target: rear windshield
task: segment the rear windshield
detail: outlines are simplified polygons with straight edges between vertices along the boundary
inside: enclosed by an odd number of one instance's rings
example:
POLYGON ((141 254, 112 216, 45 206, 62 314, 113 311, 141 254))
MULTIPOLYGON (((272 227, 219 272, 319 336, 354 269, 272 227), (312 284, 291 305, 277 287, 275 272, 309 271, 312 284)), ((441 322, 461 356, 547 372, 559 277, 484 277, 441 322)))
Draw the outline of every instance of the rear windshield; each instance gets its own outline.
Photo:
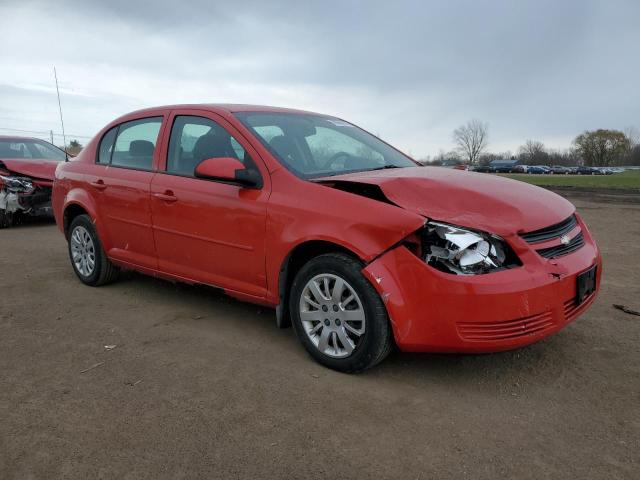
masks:
POLYGON ((65 160, 65 153, 60 149, 47 142, 33 139, 0 139, 0 158, 12 158, 41 160, 60 161, 65 160))

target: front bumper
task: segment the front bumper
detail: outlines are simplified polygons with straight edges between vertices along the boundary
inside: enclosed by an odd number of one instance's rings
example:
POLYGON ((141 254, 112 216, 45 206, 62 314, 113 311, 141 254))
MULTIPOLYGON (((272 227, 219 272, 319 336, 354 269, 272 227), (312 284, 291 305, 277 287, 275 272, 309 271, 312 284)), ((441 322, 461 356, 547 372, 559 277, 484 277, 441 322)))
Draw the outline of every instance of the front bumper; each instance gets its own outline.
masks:
POLYGON ((476 276, 459 276, 441 272, 427 265, 407 249, 401 246, 389 251, 365 267, 363 272, 381 296, 387 308, 397 345, 403 351, 446 352, 491 352, 517 348, 540 340, 560 330, 579 316, 593 303, 600 286, 602 263, 599 251, 583 222, 579 220, 585 242, 583 247, 560 258, 549 260, 540 256, 518 236, 506 238, 524 263, 522 267, 476 276), (579 305, 575 303, 577 275, 597 264, 596 290, 579 305))
POLYGON ((51 187, 37 187, 35 191, 27 193, 25 192, 10 192, 5 189, 0 188, 0 209, 4 210, 10 213, 19 213, 32 216, 53 216, 51 204, 51 187))

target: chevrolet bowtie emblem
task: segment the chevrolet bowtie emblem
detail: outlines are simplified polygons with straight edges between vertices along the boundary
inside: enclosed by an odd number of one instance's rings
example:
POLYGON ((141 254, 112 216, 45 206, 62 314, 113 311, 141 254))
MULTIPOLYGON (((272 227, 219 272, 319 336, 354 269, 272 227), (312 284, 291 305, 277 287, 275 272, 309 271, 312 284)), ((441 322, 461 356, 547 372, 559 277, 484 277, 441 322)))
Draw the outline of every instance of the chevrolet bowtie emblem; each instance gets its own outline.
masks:
POLYGON ((566 245, 570 243, 570 237, 566 234, 561 237, 560 242, 564 245, 566 245))

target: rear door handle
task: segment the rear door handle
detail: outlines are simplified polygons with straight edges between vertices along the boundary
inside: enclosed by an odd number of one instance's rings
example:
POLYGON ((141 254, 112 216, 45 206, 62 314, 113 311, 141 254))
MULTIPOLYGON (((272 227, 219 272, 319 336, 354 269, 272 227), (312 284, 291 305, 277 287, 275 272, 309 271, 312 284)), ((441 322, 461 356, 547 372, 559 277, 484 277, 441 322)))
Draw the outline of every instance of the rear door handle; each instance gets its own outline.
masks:
POLYGON ((163 193, 153 193, 153 196, 163 201, 170 203, 172 203, 178 200, 176 196, 174 195, 172 191, 168 190, 163 193))
POLYGON ((100 179, 94 182, 90 182, 90 185, 99 190, 104 190, 108 187, 107 186, 102 179, 100 179))

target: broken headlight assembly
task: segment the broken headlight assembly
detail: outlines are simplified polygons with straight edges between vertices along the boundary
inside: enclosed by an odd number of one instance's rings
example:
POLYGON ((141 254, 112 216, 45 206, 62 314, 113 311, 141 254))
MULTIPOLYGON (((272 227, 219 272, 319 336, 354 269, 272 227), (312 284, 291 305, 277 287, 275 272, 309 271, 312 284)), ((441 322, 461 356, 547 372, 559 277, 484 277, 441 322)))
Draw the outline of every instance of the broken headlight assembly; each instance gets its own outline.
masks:
POLYGON ((487 233, 447 224, 433 221, 428 221, 421 232, 421 256, 427 264, 443 272, 461 275, 475 275, 488 273, 521 265, 521 263, 511 248, 501 237, 487 233))
POLYGON ((0 188, 3 188, 10 192, 19 193, 32 193, 35 189, 33 182, 29 178, 21 177, 0 175, 0 188))

